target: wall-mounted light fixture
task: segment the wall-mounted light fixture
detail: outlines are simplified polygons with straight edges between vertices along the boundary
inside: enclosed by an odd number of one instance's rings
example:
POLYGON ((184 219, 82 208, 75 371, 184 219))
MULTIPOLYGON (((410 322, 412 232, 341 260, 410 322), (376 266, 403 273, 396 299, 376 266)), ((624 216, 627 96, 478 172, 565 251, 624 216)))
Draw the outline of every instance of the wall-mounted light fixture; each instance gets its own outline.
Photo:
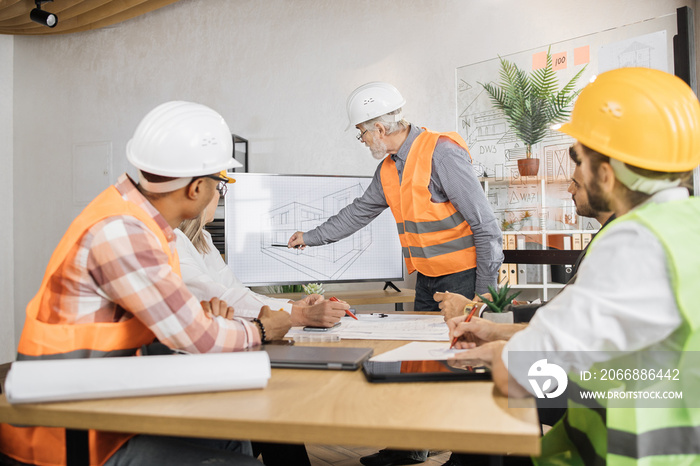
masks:
POLYGON ((35 0, 36 8, 31 10, 30 15, 30 19, 35 22, 51 28, 55 27, 58 23, 58 19, 56 15, 47 11, 41 9, 41 5, 48 2, 53 2, 53 0, 35 0))

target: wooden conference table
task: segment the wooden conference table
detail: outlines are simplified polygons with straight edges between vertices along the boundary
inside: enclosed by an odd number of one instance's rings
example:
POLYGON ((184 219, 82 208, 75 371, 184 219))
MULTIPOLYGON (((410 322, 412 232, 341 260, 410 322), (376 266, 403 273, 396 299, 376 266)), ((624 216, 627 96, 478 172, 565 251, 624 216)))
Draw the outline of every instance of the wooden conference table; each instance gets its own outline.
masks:
MULTIPOLYGON (((226 392, 19 405, 9 405, 4 395, 0 396, 0 422, 19 424, 168 435, 305 443, 441 450, 495 454, 538 454, 540 432, 534 399, 522 400, 523 408, 508 407, 508 398, 495 394, 491 381, 371 384, 366 381, 361 371, 274 369, 265 389, 226 392)), ((330 345, 353 347, 373 347, 375 355, 407 343, 400 341, 344 340, 330 345)))
MULTIPOLYGON (((347 302, 350 306, 381 304, 395 304, 395 311, 403 311, 403 303, 413 303, 415 299, 415 290, 411 289, 400 289, 397 291, 390 289, 382 290, 343 291, 333 293, 336 298, 347 302)), ((306 295, 303 293, 281 293, 277 294, 269 294, 269 296, 277 298, 295 300, 301 299, 306 295)), ((327 297, 332 293, 326 293, 327 297)))

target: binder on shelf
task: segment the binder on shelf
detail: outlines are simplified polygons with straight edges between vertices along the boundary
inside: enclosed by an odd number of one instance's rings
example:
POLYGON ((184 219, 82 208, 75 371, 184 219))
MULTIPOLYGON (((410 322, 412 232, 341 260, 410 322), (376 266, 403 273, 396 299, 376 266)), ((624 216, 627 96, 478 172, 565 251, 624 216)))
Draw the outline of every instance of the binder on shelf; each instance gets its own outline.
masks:
POLYGON ((513 263, 507 265, 510 267, 508 269, 509 285, 511 286, 516 285, 519 283, 518 278, 518 265, 513 263))
MULTIPOLYGON (((522 285, 528 283, 527 276, 527 268, 526 264, 516 264, 517 283, 522 285)), ((526 240, 524 236, 518 235, 516 243, 516 249, 521 250, 527 250, 526 240)))
POLYGON ((507 235, 507 241, 506 248, 510 250, 514 250, 517 249, 516 246, 516 235, 512 234, 508 234, 510 235, 507 235))
MULTIPOLYGON (((526 282, 522 282, 520 283, 537 284, 543 284, 543 272, 544 268, 549 266, 537 264, 526 264, 525 267, 526 282)), ((536 250, 541 248, 540 244, 530 242, 526 244, 525 250, 536 250)))
POLYGON ((563 237, 563 249, 566 250, 571 250, 572 248, 572 237, 567 235, 563 237))
POLYGON ((576 234, 572 234, 572 249, 575 250, 579 250, 583 249, 582 246, 582 234, 578 233, 574 233, 576 234))
MULTIPOLYGON (((499 284, 503 283, 503 279, 508 275, 507 269, 508 270, 507 264, 502 263, 499 269, 497 283, 499 284)), ((509 234, 502 233, 502 249, 505 251, 507 248, 509 234)))
POLYGON ((581 236, 582 240, 581 241, 581 249, 585 249, 591 241, 593 235, 590 233, 583 233, 581 236))
POLYGON ((509 264, 502 264, 499 270, 498 283, 504 283, 505 279, 507 284, 509 277, 509 264))
MULTIPOLYGON (((499 283, 502 283, 504 279, 510 286, 518 284, 517 277, 517 265, 510 263, 503 263, 501 269, 499 272, 499 283)), ((505 234, 504 237, 504 248, 508 250, 512 250, 516 249, 516 239, 517 239, 515 234, 505 234)))
MULTIPOLYGON (((570 280, 573 275, 573 264, 568 264, 566 265, 549 265, 550 273, 550 278, 551 282, 566 284, 570 280)), ((572 250, 572 241, 575 235, 567 236, 569 235, 563 237, 563 250, 572 250)), ((579 250, 580 248, 580 234, 579 236, 579 250)))
POLYGON ((524 284, 528 284, 528 265, 526 264, 517 264, 517 275, 518 283, 522 285, 524 284))

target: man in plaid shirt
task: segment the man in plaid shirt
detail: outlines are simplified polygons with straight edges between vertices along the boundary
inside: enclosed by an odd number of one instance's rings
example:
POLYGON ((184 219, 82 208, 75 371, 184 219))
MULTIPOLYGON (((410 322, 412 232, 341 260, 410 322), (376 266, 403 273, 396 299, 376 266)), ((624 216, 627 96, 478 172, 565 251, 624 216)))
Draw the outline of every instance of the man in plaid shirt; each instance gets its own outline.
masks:
MULTIPOLYGON (((73 222, 52 255, 39 291, 27 308, 27 316, 18 349, 18 360, 121 356, 135 355, 142 346, 158 340, 172 349, 195 353, 233 351, 283 337, 291 326, 289 313, 263 307, 254 322, 232 316, 234 310, 217 298, 200 303, 185 286, 180 276, 173 229, 184 220, 198 216, 227 180, 218 173, 237 164, 233 156, 231 133, 222 116, 205 106, 187 102, 168 102, 157 107, 144 117, 127 146, 127 158, 139 171, 139 184, 125 174, 96 198, 73 222)), ((260 464, 249 456, 251 443, 193 439, 179 439, 90 431, 90 464, 198 464, 209 461, 240 465, 260 464)), ((17 460, 33 464, 65 464, 64 429, 37 427, 15 427, 0 423, 0 451, 17 460)))

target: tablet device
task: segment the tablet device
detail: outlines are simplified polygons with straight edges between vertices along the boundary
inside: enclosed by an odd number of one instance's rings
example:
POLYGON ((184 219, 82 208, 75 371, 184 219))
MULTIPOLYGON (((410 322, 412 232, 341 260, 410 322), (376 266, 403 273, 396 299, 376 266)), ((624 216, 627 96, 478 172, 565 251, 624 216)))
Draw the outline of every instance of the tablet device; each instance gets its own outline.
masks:
POLYGON ((453 367, 445 360, 421 360, 419 361, 364 361, 363 366, 363 371, 367 380, 374 383, 391 382, 450 381, 491 380, 490 370, 485 367, 453 367))
POLYGON ((321 346, 277 346, 263 345, 262 349, 268 352, 272 368, 280 368, 319 369, 342 370, 357 370, 373 353, 373 348, 367 348, 329 347, 321 346))

